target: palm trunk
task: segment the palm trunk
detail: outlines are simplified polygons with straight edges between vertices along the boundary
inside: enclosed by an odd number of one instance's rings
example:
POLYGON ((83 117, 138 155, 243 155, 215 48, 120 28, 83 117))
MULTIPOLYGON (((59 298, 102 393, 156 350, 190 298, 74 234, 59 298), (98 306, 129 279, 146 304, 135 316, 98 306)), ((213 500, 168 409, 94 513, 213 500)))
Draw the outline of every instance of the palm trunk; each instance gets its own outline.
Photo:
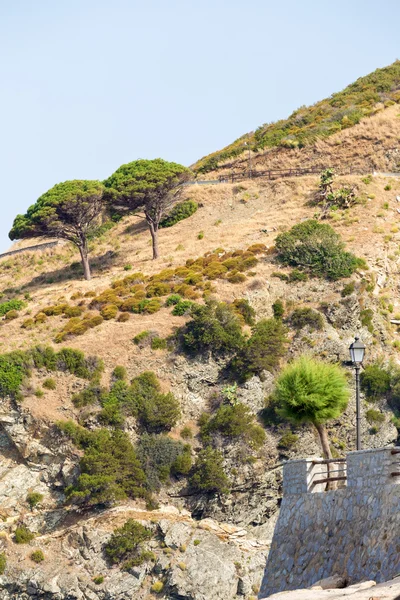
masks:
MULTIPOLYGON (((330 447, 329 440, 326 428, 324 424, 315 424, 315 426, 319 435, 322 449, 323 455, 325 459, 332 459, 332 455, 330 447)), ((336 489, 336 482, 328 482, 325 490, 331 490, 336 489)), ((331 463, 327 463, 327 475, 330 479, 332 466, 331 463)))
POLYGON ((90 263, 89 265, 88 251, 87 244, 86 239, 79 247, 84 274, 84 278, 89 281, 91 278, 90 263))
POLYGON ((153 260, 158 258, 159 256, 158 241, 158 225, 156 224, 152 221, 148 220, 148 223, 152 239, 153 259, 153 260))

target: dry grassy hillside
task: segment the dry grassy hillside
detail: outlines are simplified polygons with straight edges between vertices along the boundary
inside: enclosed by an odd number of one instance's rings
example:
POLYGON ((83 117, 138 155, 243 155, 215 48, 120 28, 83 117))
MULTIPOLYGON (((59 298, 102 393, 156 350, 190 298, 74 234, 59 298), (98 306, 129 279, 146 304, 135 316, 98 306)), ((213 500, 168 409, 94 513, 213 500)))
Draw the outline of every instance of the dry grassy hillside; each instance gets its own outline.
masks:
MULTIPOLYGON (((400 171, 400 151, 399 147, 400 131, 400 113, 398 104, 385 108, 382 104, 376 114, 365 118, 351 128, 345 129, 324 139, 320 139, 308 146, 293 149, 281 147, 276 147, 251 153, 251 164, 253 170, 323 167, 336 166, 343 169, 351 167, 354 172, 365 173, 374 171, 387 172, 400 171)), ((230 159, 221 162, 218 169, 207 174, 207 178, 218 177, 232 173, 247 172, 249 165, 248 160, 249 156, 247 148, 243 145, 243 153, 234 160, 230 159)))

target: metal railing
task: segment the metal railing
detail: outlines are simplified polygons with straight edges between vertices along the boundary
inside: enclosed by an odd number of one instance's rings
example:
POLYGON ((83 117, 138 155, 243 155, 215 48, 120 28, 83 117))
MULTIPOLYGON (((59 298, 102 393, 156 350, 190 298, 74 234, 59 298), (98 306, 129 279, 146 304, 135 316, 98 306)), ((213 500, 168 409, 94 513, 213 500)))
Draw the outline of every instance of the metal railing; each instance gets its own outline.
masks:
POLYGON ((310 483, 312 487, 319 484, 327 484, 340 481, 347 482, 347 464, 345 458, 336 458, 334 459, 320 459, 312 461, 312 465, 327 465, 327 469, 318 473, 313 473, 313 477, 310 483), (332 468, 331 465, 334 467, 337 465, 344 465, 339 468, 332 468), (313 479, 319 476, 322 475, 324 476, 318 479, 313 479))

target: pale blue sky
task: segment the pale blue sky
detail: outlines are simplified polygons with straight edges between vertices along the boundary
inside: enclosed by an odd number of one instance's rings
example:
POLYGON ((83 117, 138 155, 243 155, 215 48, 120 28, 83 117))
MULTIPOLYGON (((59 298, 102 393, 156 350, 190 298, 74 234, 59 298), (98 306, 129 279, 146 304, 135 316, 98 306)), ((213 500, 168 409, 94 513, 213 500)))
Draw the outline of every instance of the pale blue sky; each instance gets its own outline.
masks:
POLYGON ((279 0, 75 0, 0 0, 0 103, 1 125, 2 217, 0 223, 0 252, 10 245, 7 235, 15 215, 26 210, 40 195, 57 182, 76 178, 104 179, 121 164, 135 159, 160 157, 189 165, 202 156, 220 148, 263 123, 287 116, 300 105, 312 103, 338 91, 357 78, 400 57, 399 35, 400 5, 399 0, 279 0))

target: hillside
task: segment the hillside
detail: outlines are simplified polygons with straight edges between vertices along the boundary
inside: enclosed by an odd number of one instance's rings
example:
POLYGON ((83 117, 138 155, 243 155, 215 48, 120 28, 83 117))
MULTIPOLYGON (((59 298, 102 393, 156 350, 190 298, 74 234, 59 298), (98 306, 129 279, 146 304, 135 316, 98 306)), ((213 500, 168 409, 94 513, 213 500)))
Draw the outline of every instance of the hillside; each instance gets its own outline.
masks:
MULTIPOLYGON (((294 357, 306 353, 331 360, 347 362, 348 346, 358 330, 367 347, 367 363, 399 364, 400 333, 391 320, 400 314, 398 262, 400 180, 396 178, 355 176, 338 177, 335 186, 353 185, 357 191, 358 203, 346 210, 332 208, 327 221, 341 237, 347 249, 365 260, 352 276, 329 281, 323 277, 290 278, 293 269, 280 265, 273 247, 277 235, 321 212, 312 202, 318 188, 318 176, 273 181, 253 180, 236 185, 189 186, 184 193, 200 205, 194 215, 160 232, 161 259, 152 262, 149 233, 143 224, 128 216, 91 242, 93 280, 82 281, 78 253, 67 243, 39 252, 28 252, 0 260, 1 303, 18 302, 0 322, 1 373, 7 373, 7 353, 13 351, 21 383, 1 377, 0 444, 2 455, 0 470, 0 554, 4 551, 8 565, 2 581, 4 599, 22 600, 34 579, 39 598, 131 599, 132 589, 139 600, 157 597, 156 590, 163 588, 160 597, 183 600, 230 600, 237 597, 256 598, 279 505, 281 478, 279 464, 288 458, 321 453, 311 426, 294 427, 273 417, 267 401, 280 368, 294 357), (148 482, 123 500, 89 505, 65 503, 69 485, 79 499, 80 458, 104 461, 107 445, 119 456, 118 431, 126 435, 125 455, 131 444, 141 455, 148 434, 166 444, 163 452, 189 453, 193 465, 207 444, 199 420, 203 413, 214 416, 230 392, 249 414, 249 429, 239 434, 211 433, 211 446, 221 454, 220 467, 229 480, 218 491, 193 489, 182 463, 180 472, 167 461, 162 468, 141 458, 148 482), (167 297, 176 293, 201 305, 208 298, 230 303, 243 298, 255 312, 256 323, 273 315, 272 303, 282 299, 289 341, 279 365, 241 382, 233 393, 228 356, 207 352, 193 355, 164 340, 192 320, 189 311, 173 315, 174 305, 166 306, 167 297), (107 562, 103 549, 114 529, 123 525, 130 517, 150 528, 152 560, 123 571, 107 562), (168 391, 177 399, 180 414, 159 428, 161 405, 152 413, 129 412, 129 383, 120 383, 125 399, 115 394, 116 366, 125 367, 122 382, 136 381, 143 372, 153 371, 159 382, 162 401, 168 402, 168 391), (310 308, 320 316, 321 328, 306 323, 298 329, 288 319, 297 308, 310 308), (29 544, 15 544, 15 533, 22 524, 37 535, 29 544), (67 436, 56 424, 67 419, 84 427, 67 436), (33 491, 44 496, 30 512, 27 495, 33 491), (36 549, 44 551, 45 561, 36 565, 29 556, 36 549), (55 356, 48 350, 29 354, 35 346, 54 348, 55 356), (252 438, 256 427, 261 425, 266 437, 252 438), (64 352, 65 347, 83 352, 83 356, 64 352), (18 392, 4 394, 7 385, 18 392), (106 437, 104 447, 96 432, 106 437)), ((383 395, 373 401, 363 400, 363 446, 374 447, 392 443, 397 439, 393 404, 383 395)), ((337 455, 354 448, 354 396, 343 416, 330 425, 329 434, 333 452, 337 455)), ((250 326, 241 321, 242 330, 250 335, 250 326)), ((35 240, 17 243, 21 247, 35 244, 35 240)))
POLYGON ((399 156, 383 158, 379 145, 386 144, 385 138, 393 132, 393 139, 398 139, 398 125, 395 121, 399 107, 394 106, 389 118, 385 116, 383 121, 373 117, 386 113, 385 108, 397 104, 400 99, 400 60, 391 65, 360 78, 343 90, 309 107, 301 107, 292 113, 289 118, 260 126, 253 132, 244 135, 228 146, 201 159, 194 165, 194 169, 200 174, 216 171, 225 165, 231 169, 247 169, 248 149, 252 153, 253 169, 260 165, 266 168, 285 168, 291 166, 309 167, 315 164, 321 166, 321 158, 325 161, 322 166, 343 165, 343 152, 336 156, 336 150, 342 151, 342 144, 346 147, 346 142, 363 140, 363 146, 378 145, 378 157, 371 147, 365 153, 365 147, 350 149, 345 155, 345 162, 352 164, 356 170, 360 160, 365 170, 397 170, 394 166, 399 164, 399 156), (362 125, 351 141, 353 129, 357 129, 358 124, 362 125), (397 132, 390 131, 394 125, 397 132), (384 124, 385 130, 381 129, 384 124))

